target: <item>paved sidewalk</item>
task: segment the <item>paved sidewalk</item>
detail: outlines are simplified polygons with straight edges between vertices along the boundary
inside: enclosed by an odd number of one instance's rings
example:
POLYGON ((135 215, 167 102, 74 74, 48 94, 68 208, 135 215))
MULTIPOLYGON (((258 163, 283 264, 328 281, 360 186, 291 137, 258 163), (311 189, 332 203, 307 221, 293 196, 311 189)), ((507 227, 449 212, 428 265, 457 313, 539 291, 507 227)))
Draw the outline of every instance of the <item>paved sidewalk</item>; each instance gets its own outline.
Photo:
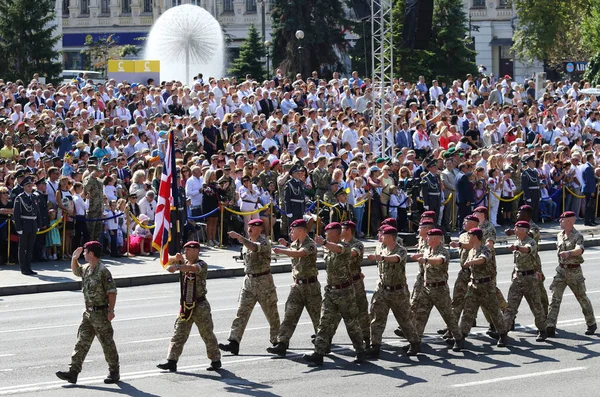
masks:
MULTIPOLYGON (((80 281, 72 273, 70 269, 70 261, 54 261, 33 264, 32 269, 38 272, 38 276, 24 276, 17 265, 11 265, 0 267, 0 296, 46 292, 76 290, 80 290, 80 281)), ((126 257, 115 259, 109 257, 102 259, 110 270, 118 286, 122 287, 174 282, 178 281, 178 275, 166 272, 159 263, 157 256, 146 257, 142 256, 126 257)), ((240 254, 239 247, 227 249, 207 248, 203 246, 201 250, 201 258, 207 262, 209 266, 208 278, 219 278, 244 276, 243 262, 233 259, 240 254)), ((542 242, 539 250, 555 250, 556 235, 560 230, 558 223, 539 225, 542 229, 542 242)), ((577 224, 577 229, 586 235, 586 246, 600 245, 600 227, 589 227, 577 224)), ((499 255, 508 254, 508 242, 514 241, 514 237, 510 238, 505 235, 502 228, 497 228, 498 240, 496 252, 499 255)), ((279 257, 272 262, 272 273, 291 272, 291 264, 288 257, 279 257)), ((373 252, 375 245, 375 240, 365 241, 366 253, 373 252)), ((323 269, 322 250, 319 250, 318 268, 323 269)), ((370 261, 364 260, 364 266, 373 265, 370 261)), ((457 258, 456 250, 451 250, 452 257, 457 258)), ((415 251, 410 246, 408 251, 415 251)))

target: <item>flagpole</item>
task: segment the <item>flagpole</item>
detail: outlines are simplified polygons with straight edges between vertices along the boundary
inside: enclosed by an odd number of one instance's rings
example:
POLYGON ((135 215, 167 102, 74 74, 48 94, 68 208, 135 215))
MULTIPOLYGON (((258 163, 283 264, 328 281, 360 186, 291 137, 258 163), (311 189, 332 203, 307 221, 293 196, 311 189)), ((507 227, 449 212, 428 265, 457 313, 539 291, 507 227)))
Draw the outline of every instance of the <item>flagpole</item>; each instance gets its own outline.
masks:
POLYGON ((179 199, 177 177, 176 162, 174 142, 174 130, 169 133, 169 144, 171 147, 171 171, 172 183, 171 192, 173 199, 173 208, 171 210, 171 219, 172 223, 171 236, 171 241, 169 247, 169 252, 172 256, 181 251, 180 242, 180 236, 181 232, 179 210, 179 199))

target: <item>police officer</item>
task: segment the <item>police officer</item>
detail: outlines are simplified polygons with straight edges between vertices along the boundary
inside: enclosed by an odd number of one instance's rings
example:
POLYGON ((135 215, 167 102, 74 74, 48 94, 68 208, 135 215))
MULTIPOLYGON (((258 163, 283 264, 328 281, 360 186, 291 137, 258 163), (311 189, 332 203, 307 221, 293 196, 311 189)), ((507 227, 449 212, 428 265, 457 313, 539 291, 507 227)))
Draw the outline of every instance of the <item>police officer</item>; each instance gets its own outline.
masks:
POLYGON ((21 273, 25 275, 38 275, 31 268, 34 247, 36 239, 36 234, 41 225, 39 209, 39 204, 36 197, 33 194, 33 190, 34 182, 32 177, 25 177, 22 182, 23 190, 15 199, 13 209, 16 231, 19 236, 19 242, 18 246, 19 250, 18 256, 21 273))
POLYGON ((541 184, 538 173, 535 167, 535 157, 532 155, 525 158, 523 162, 526 163, 527 167, 521 174, 521 185, 525 202, 532 207, 532 218, 534 222, 539 221, 540 212, 539 205, 541 199, 540 190, 540 184, 541 184))
POLYGON ((273 345, 277 345, 277 336, 279 331, 280 321, 277 305, 277 295, 270 268, 271 258, 271 243, 262 235, 263 221, 259 219, 255 219, 248 222, 248 239, 234 231, 229 232, 229 237, 238 240, 243 246, 242 250, 245 266, 245 275, 244 284, 240 294, 237 315, 233 322, 228 340, 229 344, 219 344, 220 350, 231 352, 236 356, 239 352, 239 345, 251 314, 258 301, 270 325, 270 340, 273 345))
MULTIPOLYGON (((40 229, 45 229, 50 225, 50 221, 48 211, 48 196, 46 192, 47 187, 45 178, 41 178, 36 183, 36 189, 33 193, 34 198, 36 199, 38 208, 40 229)), ((45 248, 46 234, 40 234, 36 236, 35 248, 34 246, 36 260, 47 261, 46 250, 45 248)))
POLYGON ((184 256, 179 253, 169 260, 169 265, 166 270, 172 273, 179 271, 180 275, 181 294, 180 301, 180 313, 175 324, 175 332, 170 343, 167 362, 156 366, 160 369, 176 372, 178 360, 191 331, 192 325, 196 325, 203 340, 206 345, 207 355, 211 362, 207 370, 214 371, 221 368, 221 356, 214 330, 210 305, 206 298, 206 281, 208 265, 198 257, 200 245, 197 241, 189 241, 184 246, 184 256))
POLYGON ((423 205, 426 210, 430 210, 435 212, 434 224, 438 225, 440 220, 439 218, 441 205, 442 205, 441 197, 442 185, 437 174, 437 160, 433 159, 427 163, 427 168, 429 172, 424 176, 420 183, 423 200, 423 205))
POLYGON ((302 219, 305 211, 305 184, 299 179, 302 168, 300 165, 294 165, 290 171, 291 179, 286 184, 284 190, 285 211, 289 222, 291 223, 296 220, 302 219))
POLYGON ((347 192, 345 188, 341 188, 336 191, 335 195, 338 201, 330 210, 330 222, 336 222, 340 223, 346 221, 354 221, 354 211, 353 206, 347 203, 347 192))

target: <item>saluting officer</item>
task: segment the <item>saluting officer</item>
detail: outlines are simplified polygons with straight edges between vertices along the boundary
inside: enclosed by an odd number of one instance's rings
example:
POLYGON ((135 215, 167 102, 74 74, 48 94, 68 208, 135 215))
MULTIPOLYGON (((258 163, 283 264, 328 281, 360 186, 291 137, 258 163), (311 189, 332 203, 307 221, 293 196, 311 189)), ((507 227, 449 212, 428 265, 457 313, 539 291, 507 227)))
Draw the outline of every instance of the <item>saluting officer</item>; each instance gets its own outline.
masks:
POLYGON ((423 205, 426 210, 430 210, 435 212, 435 217, 434 222, 437 226, 439 223, 439 219, 440 209, 442 204, 441 197, 442 185, 437 174, 437 160, 433 159, 428 162, 427 165, 428 172, 421 181, 421 189, 423 200, 423 205))
POLYGON ((305 211, 305 198, 304 183, 299 179, 299 175, 302 170, 302 166, 295 164, 290 171, 291 179, 286 183, 284 191, 285 210, 289 222, 291 223, 296 220, 302 219, 305 211))
POLYGON ((525 202, 532 207, 532 218, 534 222, 539 221, 540 212, 539 205, 541 199, 539 175, 535 167, 535 159, 533 155, 525 158, 523 163, 526 163, 528 168, 523 171, 521 175, 521 184, 525 202))
POLYGON ((23 191, 15 198, 14 205, 14 218, 16 230, 19 237, 19 248, 18 257, 22 275, 38 275, 31 268, 34 247, 36 239, 36 234, 40 226, 40 217, 37 198, 33 194, 33 178, 27 177, 22 180, 23 191))

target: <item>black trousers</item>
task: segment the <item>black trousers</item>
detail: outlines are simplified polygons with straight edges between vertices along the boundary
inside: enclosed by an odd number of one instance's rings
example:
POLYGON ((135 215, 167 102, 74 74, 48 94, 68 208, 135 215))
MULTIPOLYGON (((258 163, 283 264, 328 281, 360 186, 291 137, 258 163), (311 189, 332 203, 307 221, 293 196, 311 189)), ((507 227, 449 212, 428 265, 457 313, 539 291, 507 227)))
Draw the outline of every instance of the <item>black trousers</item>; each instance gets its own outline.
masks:
POLYGON ((592 193, 585 193, 586 202, 585 209, 584 223, 586 224, 590 223, 595 222, 595 213, 596 209, 595 206, 596 202, 595 197, 592 197, 592 193))
POLYGON ((90 235, 85 221, 80 219, 75 220, 74 230, 73 247, 75 248, 83 246, 84 243, 90 241, 90 235))
POLYGON ((120 256, 120 251, 119 253, 117 242, 117 229, 113 229, 115 230, 109 230, 109 234, 111 247, 111 257, 116 257, 120 256))
POLYGON ((36 233, 28 233, 24 232, 19 235, 19 243, 18 247, 19 249, 18 258, 21 271, 24 272, 32 271, 31 266, 36 238, 36 233))
POLYGON ((459 202, 457 203, 458 209, 458 230, 462 230, 464 218, 471 213, 471 204, 467 205, 466 202, 459 202))

